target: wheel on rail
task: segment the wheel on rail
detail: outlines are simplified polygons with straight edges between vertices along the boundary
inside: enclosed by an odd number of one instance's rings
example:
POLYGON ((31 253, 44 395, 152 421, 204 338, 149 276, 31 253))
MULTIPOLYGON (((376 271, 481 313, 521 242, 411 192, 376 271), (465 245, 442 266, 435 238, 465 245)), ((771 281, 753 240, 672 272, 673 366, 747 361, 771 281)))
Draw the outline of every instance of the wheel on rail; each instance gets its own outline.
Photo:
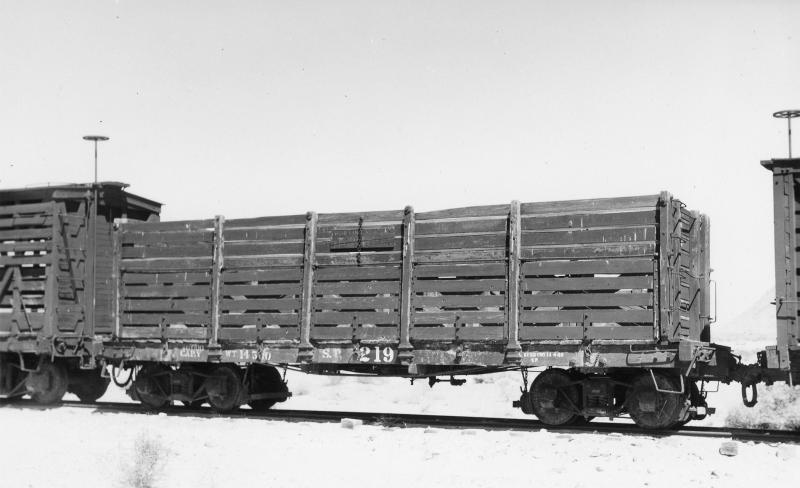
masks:
POLYGON ((548 425, 557 426, 570 424, 576 420, 580 399, 580 391, 573 378, 565 371, 558 369, 548 369, 539 374, 530 386, 531 403, 533 412, 539 420, 548 425))
POLYGON ((221 365, 213 370, 205 382, 205 388, 208 395, 208 402, 215 411, 223 413, 229 412, 235 409, 241 404, 240 400, 244 391, 241 374, 239 368, 231 365, 221 365))
POLYGON ((158 409, 164 406, 169 401, 170 367, 162 364, 151 364, 143 367, 138 371, 131 387, 136 399, 149 408, 158 409))
MULTIPOLYGON (((288 389, 282 378, 280 373, 277 368, 271 366, 259 365, 253 365, 249 371, 250 379, 249 392, 250 396, 267 393, 281 393, 288 394, 288 389)), ((280 401, 284 401, 285 399, 266 398, 268 399, 253 399, 249 400, 248 405, 254 410, 262 411, 270 408, 280 401)))
POLYGON ((96 370, 74 371, 70 374, 68 391, 76 395, 82 403, 91 403, 96 401, 106 393, 111 379, 102 377, 99 369, 96 370))
POLYGON ((60 402, 67 391, 68 385, 68 373, 62 362, 53 362, 47 359, 41 358, 37 369, 29 374, 26 382, 26 386, 31 395, 31 397, 35 402, 46 405, 53 404, 60 402))
POLYGON ((196 409, 201 407, 205 402, 204 400, 183 401, 182 399, 181 404, 186 407, 196 409))
POLYGON ((636 377, 631 384, 627 393, 627 406, 630 416, 639 427, 652 430, 667 429, 681 421, 680 417, 681 411, 687 397, 685 393, 667 393, 667 391, 677 392, 681 385, 679 379, 664 374, 647 371, 636 377), (656 382, 658 386, 656 390, 656 382))

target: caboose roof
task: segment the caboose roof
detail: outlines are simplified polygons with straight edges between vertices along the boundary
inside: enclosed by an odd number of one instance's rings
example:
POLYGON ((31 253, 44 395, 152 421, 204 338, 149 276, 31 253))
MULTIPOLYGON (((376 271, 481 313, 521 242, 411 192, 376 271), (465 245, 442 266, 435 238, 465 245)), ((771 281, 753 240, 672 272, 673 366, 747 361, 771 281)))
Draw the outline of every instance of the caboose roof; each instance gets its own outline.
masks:
MULTIPOLYGON (((0 203, 7 202, 40 202, 54 200, 77 200, 86 198, 95 186, 91 183, 75 183, 71 184, 59 184, 10 189, 0 189, 0 203)), ((114 207, 148 211, 155 213, 159 213, 161 209, 161 203, 124 191, 129 185, 122 182, 106 181, 97 183, 100 204, 114 207)))

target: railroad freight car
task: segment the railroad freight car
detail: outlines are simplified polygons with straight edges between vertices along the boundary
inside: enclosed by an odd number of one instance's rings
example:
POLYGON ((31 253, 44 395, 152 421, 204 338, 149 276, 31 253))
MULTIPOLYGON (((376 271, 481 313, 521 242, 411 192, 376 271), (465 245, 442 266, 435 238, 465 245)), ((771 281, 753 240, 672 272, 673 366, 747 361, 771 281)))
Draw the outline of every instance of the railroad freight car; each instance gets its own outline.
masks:
POLYGON ((124 192, 125 184, 110 182, 97 185, 61 185, 0 191, 0 395, 12 397, 28 394, 45 404, 59 401, 67 389, 85 400, 93 400, 101 396, 108 384, 108 379, 101 377, 97 360, 104 340, 109 339, 112 331, 115 302, 112 271, 114 260, 112 251, 113 221, 120 218, 136 220, 157 220, 161 204, 124 192))
MULTIPOLYGON (((99 197, 114 185, 79 186, 87 226, 97 212, 98 239, 86 241, 85 254, 106 257, 105 266, 86 264, 75 276, 92 285, 95 307, 87 307, 86 290, 76 302, 83 308, 82 326, 74 332, 49 329, 35 336, 51 348, 24 349, 17 345, 25 330, 10 328, 3 351, 3 378, 15 394, 30 391, 42 401, 56 401, 64 393, 57 378, 77 376, 83 366, 101 376, 96 364, 131 369, 131 395, 153 409, 177 400, 189 405, 207 403, 221 412, 246 404, 265 409, 291 396, 278 368, 293 368, 317 374, 366 374, 464 382, 454 376, 520 370, 524 389, 517 406, 556 426, 603 416, 630 415, 641 427, 666 428, 707 414, 703 379, 728 378, 735 361, 728 348, 710 343, 709 220, 667 193, 635 197, 484 206, 415 213, 414 209, 340 214, 316 214, 252 218, 157 222, 158 204, 123 192, 122 185, 113 186, 116 206, 99 197), (79 344, 89 352, 77 354, 75 345, 65 348, 59 344, 79 344), (528 386, 528 370, 540 372, 528 386)), ((12 292, 4 292, 9 324, 34 309, 12 292)), ((29 264, 43 269, 21 273, 56 276, 45 264, 29 264)), ((6 241, 15 244, 25 232, 16 226, 6 241)), ((13 277, 16 268, 4 267, 4 273, 13 277)), ((39 315, 53 311, 44 304, 39 315)))
POLYGON ((641 426, 661 428, 705 414, 704 394, 692 385, 729 359, 727 348, 710 345, 708 220, 666 193, 649 196, 542 203, 519 203, 415 213, 413 209, 343 214, 313 214, 245 219, 120 223, 115 236, 116 275, 114 328, 102 351, 106 362, 138 367, 132 389, 134 396, 154 408, 176 399, 189 404, 207 401, 218 410, 228 410, 246 402, 259 409, 289 396, 275 366, 287 365, 312 373, 330 374, 349 373, 432 378, 544 367, 517 405, 550 424, 562 424, 599 415, 614 417, 628 412, 641 426))

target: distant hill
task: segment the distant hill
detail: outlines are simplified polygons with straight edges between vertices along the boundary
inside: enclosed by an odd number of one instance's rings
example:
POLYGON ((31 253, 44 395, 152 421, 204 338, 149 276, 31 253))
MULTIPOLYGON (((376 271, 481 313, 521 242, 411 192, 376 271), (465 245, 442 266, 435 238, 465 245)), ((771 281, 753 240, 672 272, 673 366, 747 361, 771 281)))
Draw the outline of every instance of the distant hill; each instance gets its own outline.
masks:
POLYGON ((771 304, 775 297, 774 291, 770 289, 764 292, 751 306, 734 318, 726 320, 723 319, 712 325, 712 340, 717 343, 729 345, 744 344, 756 342, 766 344, 775 344, 775 306, 771 304))

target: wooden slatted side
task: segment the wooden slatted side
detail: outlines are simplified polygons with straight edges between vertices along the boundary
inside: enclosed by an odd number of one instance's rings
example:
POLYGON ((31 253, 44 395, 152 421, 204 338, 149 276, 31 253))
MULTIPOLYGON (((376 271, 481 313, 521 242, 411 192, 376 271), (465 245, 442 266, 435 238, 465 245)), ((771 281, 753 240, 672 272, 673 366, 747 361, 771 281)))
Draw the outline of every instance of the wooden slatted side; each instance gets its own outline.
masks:
POLYGON ((39 331, 46 323, 46 312, 53 308, 52 297, 48 297, 48 277, 54 273, 53 267, 55 248, 53 238, 55 215, 55 205, 51 202, 0 205, 0 332, 9 333, 39 331))
POLYGON ((522 256, 520 310, 520 339, 542 341, 583 340, 621 340, 652 341, 656 336, 656 296, 654 292, 658 287, 657 251, 659 239, 659 195, 610 199, 522 204, 522 256))
POLYGON ((310 336, 311 340, 379 340, 395 342, 399 339, 401 276, 402 267, 398 263, 388 265, 336 266, 321 267, 315 270, 311 304, 312 310, 312 326, 310 336))
POLYGON ((298 339, 301 308, 305 222, 305 216, 281 216, 244 219, 225 220, 223 233, 223 257, 224 265, 221 275, 221 286, 219 302, 220 326, 219 336, 221 341, 253 341, 257 340, 278 341, 298 339))
POLYGON ((223 270, 220 304, 220 340, 294 340, 299 338, 299 321, 301 306, 302 282, 302 268, 298 267, 285 268, 271 267, 262 269, 230 270, 223 270))
POLYGON ((674 301, 672 305, 673 311, 671 328, 668 332, 670 339, 677 340, 682 338, 698 340, 705 325, 702 315, 706 291, 702 288, 705 282, 703 268, 701 262, 701 229, 702 221, 699 214, 687 210, 679 200, 673 200, 671 207, 673 227, 671 242, 674 250, 671 267, 677 270, 670 285, 674 301))
POLYGON ((120 226, 118 237, 120 249, 119 317, 122 338, 182 338, 207 339, 210 333, 214 220, 209 220, 151 223, 125 223, 120 226))
POLYGON ((472 207, 420 213, 416 215, 416 226, 414 247, 415 251, 414 261, 418 263, 437 263, 498 261, 505 260, 507 255, 509 205, 496 205, 483 207, 472 207))
POLYGON ((500 341, 504 339, 504 326, 506 319, 507 268, 504 262, 486 263, 416 264, 414 270, 414 281, 412 287, 412 318, 411 339, 419 341, 449 341, 458 340, 481 341, 500 341))
MULTIPOLYGON (((57 216, 55 220, 54 239, 55 248, 59 250, 54 275, 58 293, 53 305, 57 308, 57 326, 59 333, 68 334, 85 332, 91 336, 94 332, 85 330, 87 305, 88 301, 86 295, 87 283, 88 221, 83 204, 75 213, 69 214, 65 204, 59 202, 57 216)), ((106 248, 100 245, 97 255, 100 286, 109 276, 105 275, 112 257, 110 248, 106 248)), ((102 322, 107 319, 109 301, 113 298, 104 293, 108 290, 102 286, 97 288, 97 307, 100 311, 94 316, 102 322)), ((106 223, 104 227, 105 233, 98 231, 98 241, 102 244, 110 229, 106 223)), ((100 325, 101 332, 109 324, 105 322, 100 325)))

